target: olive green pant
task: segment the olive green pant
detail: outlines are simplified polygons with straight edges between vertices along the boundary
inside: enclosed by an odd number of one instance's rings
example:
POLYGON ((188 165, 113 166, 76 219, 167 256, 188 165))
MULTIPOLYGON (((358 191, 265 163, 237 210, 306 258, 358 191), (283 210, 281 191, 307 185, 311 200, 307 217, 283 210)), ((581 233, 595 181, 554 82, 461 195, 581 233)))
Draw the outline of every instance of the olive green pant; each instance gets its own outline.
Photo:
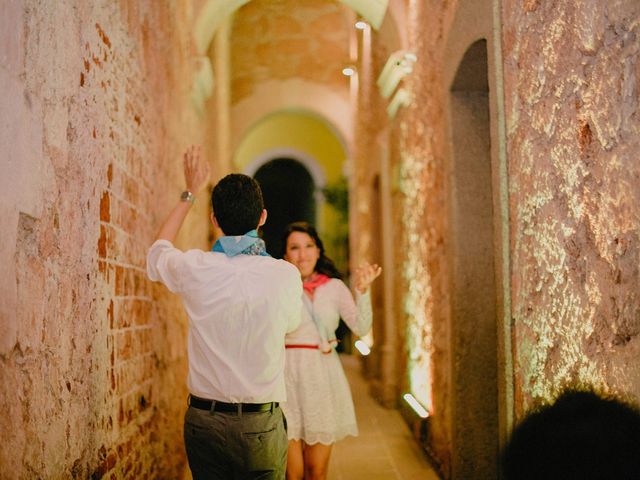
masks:
POLYGON ((265 412, 247 412, 237 413, 215 412, 189 407, 185 415, 184 426, 184 439, 190 468, 194 480, 281 480, 285 477, 288 441, 282 411, 279 406, 265 412))

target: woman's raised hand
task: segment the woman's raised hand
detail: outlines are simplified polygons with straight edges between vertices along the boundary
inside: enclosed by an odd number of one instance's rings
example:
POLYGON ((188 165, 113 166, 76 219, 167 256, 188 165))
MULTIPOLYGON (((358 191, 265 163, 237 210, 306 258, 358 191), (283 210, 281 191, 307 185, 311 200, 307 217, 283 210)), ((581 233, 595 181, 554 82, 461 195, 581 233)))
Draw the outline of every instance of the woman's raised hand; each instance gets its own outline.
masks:
POLYGON ((357 290, 364 294, 371 284, 382 272, 382 268, 376 264, 372 265, 366 262, 364 262, 356 269, 355 274, 355 286, 357 290))
POLYGON ((209 180, 209 165, 201 157, 201 145, 190 145, 186 150, 183 156, 184 172, 187 190, 194 194, 194 195, 202 189, 209 180))

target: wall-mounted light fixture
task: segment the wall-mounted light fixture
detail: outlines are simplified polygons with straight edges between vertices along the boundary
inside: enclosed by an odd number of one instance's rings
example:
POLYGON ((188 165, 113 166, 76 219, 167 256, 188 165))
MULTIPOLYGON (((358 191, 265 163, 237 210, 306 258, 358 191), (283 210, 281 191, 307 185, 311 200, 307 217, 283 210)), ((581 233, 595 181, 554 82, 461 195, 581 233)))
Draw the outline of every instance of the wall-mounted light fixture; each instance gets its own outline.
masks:
POLYGON ((387 107, 387 113, 390 118, 394 118, 396 114, 401 107, 409 105, 412 99, 412 95, 404 88, 399 88, 395 93, 387 107))
POLYGON ((354 345, 356 349, 360 352, 361 355, 366 356, 370 354, 371 352, 369 345, 362 340, 361 341, 360 339, 356 341, 354 345))
POLYGON ((239 8, 251 0, 204 0, 199 8, 193 31, 193 36, 197 50, 200 55, 205 55, 219 27, 225 21, 239 8))
POLYGON ((412 409, 422 418, 426 418, 429 416, 429 412, 418 402, 412 394, 407 393, 402 397, 412 409))
POLYGON ((360 20, 355 23, 355 28, 359 30, 365 30, 368 26, 368 24, 364 21, 362 20, 360 20))
POLYGON ((355 68, 351 66, 348 66, 342 69, 342 74, 349 77, 353 76, 356 72, 355 68))
POLYGON ((374 29, 378 30, 381 25, 388 7, 389 0, 339 0, 344 4, 350 7, 354 10, 371 25, 374 29))
POLYGON ((412 72, 413 66, 417 59, 416 55, 410 52, 402 51, 397 51, 390 55, 377 81, 380 93, 385 98, 389 98, 398 85, 401 79, 412 72))
POLYGON ((191 93, 192 102, 198 111, 202 111, 206 100, 210 97, 213 92, 214 86, 214 79, 213 68, 209 56, 198 56, 193 59, 194 63, 194 75, 191 93))

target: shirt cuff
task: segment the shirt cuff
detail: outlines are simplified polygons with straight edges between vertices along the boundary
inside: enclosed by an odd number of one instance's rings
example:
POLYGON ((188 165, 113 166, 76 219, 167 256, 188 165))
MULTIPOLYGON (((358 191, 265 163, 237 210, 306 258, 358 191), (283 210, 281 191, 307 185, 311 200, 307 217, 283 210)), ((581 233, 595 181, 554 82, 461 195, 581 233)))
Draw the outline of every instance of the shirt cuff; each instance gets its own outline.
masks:
POLYGON ((147 274, 149 279, 153 281, 158 281, 162 278, 158 269, 158 258, 162 252, 168 249, 173 249, 175 248, 171 242, 165 239, 158 239, 149 248, 147 254, 147 274))

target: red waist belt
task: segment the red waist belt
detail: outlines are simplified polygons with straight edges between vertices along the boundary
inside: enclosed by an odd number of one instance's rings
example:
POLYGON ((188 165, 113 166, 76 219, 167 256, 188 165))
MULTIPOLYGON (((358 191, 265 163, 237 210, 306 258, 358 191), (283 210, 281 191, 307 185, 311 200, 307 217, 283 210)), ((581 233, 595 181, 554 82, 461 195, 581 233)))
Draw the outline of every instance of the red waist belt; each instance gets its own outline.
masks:
MULTIPOLYGON (((285 348, 289 349, 294 348, 315 349, 320 349, 320 345, 308 344, 285 344, 285 348)), ((334 339, 329 341, 329 344, 333 346, 337 345, 338 341, 334 339)))

